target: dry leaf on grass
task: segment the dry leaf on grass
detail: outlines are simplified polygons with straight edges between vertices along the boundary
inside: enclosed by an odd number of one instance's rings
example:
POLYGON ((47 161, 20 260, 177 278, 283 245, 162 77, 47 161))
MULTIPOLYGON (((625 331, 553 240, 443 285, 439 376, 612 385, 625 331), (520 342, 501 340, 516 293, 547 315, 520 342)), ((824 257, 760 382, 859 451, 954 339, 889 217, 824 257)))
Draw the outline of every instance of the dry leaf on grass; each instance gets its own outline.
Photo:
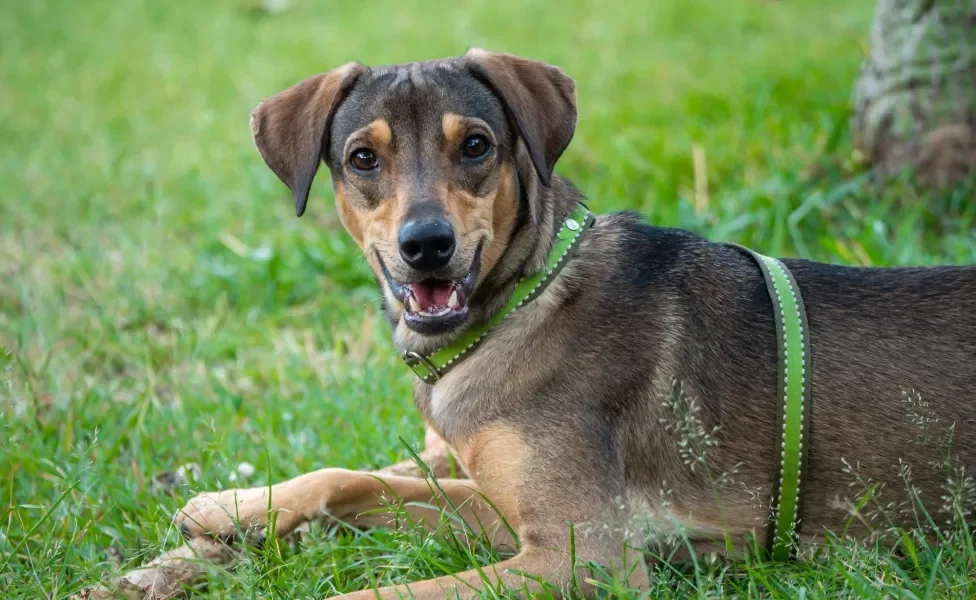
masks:
POLYGON ((208 566, 229 564, 233 557, 234 551, 224 543, 208 538, 203 537, 193 539, 178 548, 165 553, 144 566, 113 579, 109 583, 88 588, 70 598, 70 600, 166 600, 181 597, 189 586, 200 581, 205 575, 208 566))

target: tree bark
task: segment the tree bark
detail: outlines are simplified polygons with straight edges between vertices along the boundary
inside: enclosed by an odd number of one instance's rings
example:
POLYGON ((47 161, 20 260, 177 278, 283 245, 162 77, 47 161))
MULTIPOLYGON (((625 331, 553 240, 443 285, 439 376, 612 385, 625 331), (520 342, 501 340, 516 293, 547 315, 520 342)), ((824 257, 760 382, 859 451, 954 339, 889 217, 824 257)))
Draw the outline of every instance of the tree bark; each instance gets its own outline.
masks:
POLYGON ((855 146, 876 169, 884 174, 894 174, 913 167, 920 182, 933 187, 956 185, 976 174, 976 0, 878 0, 870 38, 871 48, 856 85, 853 130, 855 146))

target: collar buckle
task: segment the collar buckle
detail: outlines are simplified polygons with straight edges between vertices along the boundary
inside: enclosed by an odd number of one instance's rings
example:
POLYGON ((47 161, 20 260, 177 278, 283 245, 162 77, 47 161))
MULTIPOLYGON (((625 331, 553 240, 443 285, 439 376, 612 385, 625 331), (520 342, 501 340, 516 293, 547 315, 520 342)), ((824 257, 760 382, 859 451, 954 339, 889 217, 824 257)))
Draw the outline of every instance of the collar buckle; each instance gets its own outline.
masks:
POLYGON ((405 351, 403 354, 403 359, 406 363, 420 379, 427 383, 433 383, 441 379, 441 374, 430 360, 418 352, 412 351, 405 351), (428 372, 424 373, 418 366, 422 366, 428 372))

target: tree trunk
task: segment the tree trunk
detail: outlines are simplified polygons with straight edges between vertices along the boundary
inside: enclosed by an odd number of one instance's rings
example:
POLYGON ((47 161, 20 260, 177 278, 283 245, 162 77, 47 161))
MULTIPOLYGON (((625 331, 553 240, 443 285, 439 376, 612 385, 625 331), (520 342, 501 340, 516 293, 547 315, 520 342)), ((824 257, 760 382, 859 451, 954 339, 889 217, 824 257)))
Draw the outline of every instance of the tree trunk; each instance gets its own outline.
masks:
POLYGON ((976 0, 878 0, 871 36, 871 48, 855 88, 855 111, 852 125, 856 148, 883 174, 893 174, 912 167, 923 184, 938 187, 957 184, 976 174, 976 0))

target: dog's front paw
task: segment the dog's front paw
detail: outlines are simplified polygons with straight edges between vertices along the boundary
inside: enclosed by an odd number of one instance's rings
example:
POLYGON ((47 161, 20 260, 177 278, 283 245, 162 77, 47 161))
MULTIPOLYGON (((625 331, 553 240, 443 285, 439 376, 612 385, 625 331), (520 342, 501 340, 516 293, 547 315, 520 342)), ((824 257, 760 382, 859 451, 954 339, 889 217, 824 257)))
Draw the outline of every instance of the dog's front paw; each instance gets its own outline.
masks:
POLYGON ((190 538, 207 535, 227 539, 238 537, 258 541, 262 540, 268 527, 269 517, 274 519, 276 534, 280 536, 290 532, 302 522, 298 515, 278 505, 277 500, 269 506, 269 493, 274 500, 275 489, 267 487, 240 489, 201 493, 194 497, 176 514, 174 521, 184 535, 190 538))

